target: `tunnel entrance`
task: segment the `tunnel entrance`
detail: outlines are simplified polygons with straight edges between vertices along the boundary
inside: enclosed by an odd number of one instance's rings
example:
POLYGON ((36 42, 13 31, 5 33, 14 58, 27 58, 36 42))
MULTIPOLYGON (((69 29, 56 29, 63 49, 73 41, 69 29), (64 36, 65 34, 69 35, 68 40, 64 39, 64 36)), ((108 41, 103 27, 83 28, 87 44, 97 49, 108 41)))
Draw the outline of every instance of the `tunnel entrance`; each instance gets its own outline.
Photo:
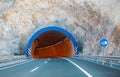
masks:
POLYGON ((71 57, 73 56, 74 48, 73 44, 72 43, 68 37, 64 34, 58 31, 52 30, 48 31, 47 31, 38 36, 34 41, 31 48, 32 57, 35 58, 52 58, 67 57, 71 57))
POLYGON ((47 27, 42 29, 41 29, 34 34, 30 39, 28 42, 26 50, 26 56, 29 57, 31 56, 36 59, 37 57, 37 59, 40 58, 53 58, 66 57, 70 57, 74 56, 75 52, 76 54, 77 48, 78 47, 76 41, 72 35, 67 31, 61 28, 57 27, 47 27))

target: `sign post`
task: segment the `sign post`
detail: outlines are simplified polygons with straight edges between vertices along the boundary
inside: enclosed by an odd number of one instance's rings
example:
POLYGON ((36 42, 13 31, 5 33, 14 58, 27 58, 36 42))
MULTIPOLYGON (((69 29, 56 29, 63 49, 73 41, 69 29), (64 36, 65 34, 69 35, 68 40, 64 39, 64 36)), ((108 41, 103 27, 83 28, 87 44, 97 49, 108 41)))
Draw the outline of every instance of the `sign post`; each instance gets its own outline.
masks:
MULTIPOLYGON (((102 48, 102 49, 108 46, 108 40, 105 38, 101 38, 103 39, 100 39, 99 43, 102 48)), ((103 52, 103 56, 105 56, 105 52, 103 52)))

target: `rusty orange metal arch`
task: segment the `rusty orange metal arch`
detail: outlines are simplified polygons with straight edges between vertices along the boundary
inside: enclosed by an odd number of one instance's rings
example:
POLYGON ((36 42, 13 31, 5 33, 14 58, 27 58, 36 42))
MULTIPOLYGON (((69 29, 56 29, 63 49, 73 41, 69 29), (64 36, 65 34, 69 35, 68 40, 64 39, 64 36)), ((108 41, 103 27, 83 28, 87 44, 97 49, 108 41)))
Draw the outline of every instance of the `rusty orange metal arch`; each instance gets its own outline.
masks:
POLYGON ((32 36, 29 40, 26 47, 26 57, 30 57, 31 56, 31 52, 30 51, 32 50, 30 50, 33 42, 39 35, 47 31, 53 30, 58 31, 66 35, 71 41, 74 47, 74 51, 76 51, 73 53, 78 54, 79 54, 78 49, 78 45, 75 39, 72 35, 71 33, 64 29, 59 27, 53 26, 49 26, 51 27, 46 27, 41 29, 34 33, 34 35, 32 35, 32 36))

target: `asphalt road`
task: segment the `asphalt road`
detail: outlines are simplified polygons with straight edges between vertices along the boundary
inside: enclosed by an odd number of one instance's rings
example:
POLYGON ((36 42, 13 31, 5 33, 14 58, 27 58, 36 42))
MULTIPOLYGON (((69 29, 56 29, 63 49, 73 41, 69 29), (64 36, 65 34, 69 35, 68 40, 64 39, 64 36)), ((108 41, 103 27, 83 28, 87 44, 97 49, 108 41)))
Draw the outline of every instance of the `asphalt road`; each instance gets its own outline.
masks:
POLYGON ((113 69, 108 67, 104 66, 89 62, 90 61, 81 60, 83 59, 67 58, 61 58, 57 59, 55 58, 52 58, 48 59, 44 59, 34 60, 24 63, 17 65, 11 66, 6 68, 6 67, 1 69, 0 67, 0 77, 120 77, 120 70, 113 69))

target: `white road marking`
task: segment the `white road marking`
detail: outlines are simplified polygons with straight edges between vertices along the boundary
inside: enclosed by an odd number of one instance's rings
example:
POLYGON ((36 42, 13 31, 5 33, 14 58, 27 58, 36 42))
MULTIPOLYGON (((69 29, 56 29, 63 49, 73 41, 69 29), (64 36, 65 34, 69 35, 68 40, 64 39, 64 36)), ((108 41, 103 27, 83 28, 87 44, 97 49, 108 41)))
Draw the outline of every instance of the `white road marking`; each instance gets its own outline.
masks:
POLYGON ((47 61, 43 62, 46 63, 47 63, 47 61))
POLYGON ((79 69, 85 74, 89 77, 94 77, 82 68, 72 61, 66 58, 63 58, 74 65, 79 69))
POLYGON ((33 72, 39 68, 40 67, 37 67, 33 69, 29 72, 33 72))
POLYGON ((21 65, 28 63, 33 61, 34 60, 30 61, 26 61, 28 60, 25 61, 18 64, 13 64, 9 66, 6 66, 2 68, 0 68, 0 70, 2 70, 10 68, 21 65))
POLYGON ((50 61, 50 58, 47 60, 50 61))

